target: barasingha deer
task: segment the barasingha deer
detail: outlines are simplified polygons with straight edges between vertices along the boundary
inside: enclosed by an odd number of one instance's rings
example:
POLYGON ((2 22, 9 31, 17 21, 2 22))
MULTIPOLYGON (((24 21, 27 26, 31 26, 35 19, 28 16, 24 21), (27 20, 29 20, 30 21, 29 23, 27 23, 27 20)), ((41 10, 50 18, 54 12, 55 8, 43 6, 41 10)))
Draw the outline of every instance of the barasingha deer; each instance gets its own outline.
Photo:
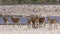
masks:
POLYGON ((37 28, 37 24, 36 26, 37 23, 35 22, 36 20, 37 19, 33 16, 31 16, 32 26, 33 28, 37 28))
POLYGON ((55 19, 50 19, 50 16, 46 17, 48 18, 49 28, 50 30, 52 28, 52 24, 54 24, 54 28, 57 29, 57 20, 55 19), (51 26, 51 27, 50 28, 50 26, 51 26))
POLYGON ((25 16, 25 18, 26 18, 28 23, 26 24, 28 24, 28 28, 29 28, 33 27, 32 23, 33 25, 32 16, 30 14, 29 16, 25 16))
POLYGON ((44 25, 45 28, 45 17, 41 17, 40 19, 39 17, 39 27, 40 29, 41 25, 44 25))
POLYGON ((14 24, 14 25, 18 25, 18 27, 20 27, 20 23, 18 22, 20 22, 20 18, 15 16, 16 15, 12 16, 11 15, 11 19, 14 24))
POLYGON ((42 24, 43 24, 45 28, 45 17, 40 17, 41 15, 40 16, 36 15, 36 17, 35 21, 38 28, 40 28, 42 24))
POLYGON ((8 24, 8 17, 4 16, 3 18, 5 26, 6 25, 8 24))
POLYGON ((8 17, 11 15, 2 15, 4 23, 6 26, 7 28, 8 24, 8 17))
POLYGON ((32 22, 30 16, 25 16, 25 18, 26 18, 28 23, 27 24, 29 29, 32 25, 31 26, 32 22))
POLYGON ((39 24, 39 16, 37 14, 35 17, 35 27, 38 28, 39 24))

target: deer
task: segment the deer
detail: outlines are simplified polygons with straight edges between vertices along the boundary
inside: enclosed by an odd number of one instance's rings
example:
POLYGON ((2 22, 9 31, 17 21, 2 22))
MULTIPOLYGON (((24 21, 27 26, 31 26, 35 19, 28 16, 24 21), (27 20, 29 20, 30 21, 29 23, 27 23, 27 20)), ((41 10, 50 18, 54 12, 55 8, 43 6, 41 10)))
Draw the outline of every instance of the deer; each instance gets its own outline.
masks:
POLYGON ((52 24, 56 25, 54 26, 57 30, 57 20, 55 19, 50 19, 50 16, 46 17, 48 18, 49 28, 50 29, 52 28, 52 24), (51 25, 51 28, 50 27, 51 25))
MULTIPOLYGON (((6 25, 8 25, 8 17, 11 15, 2 15, 5 26, 6 25)), ((6 26, 6 27, 7 27, 8 26, 6 26)))
POLYGON ((38 23, 36 23, 38 27, 39 29, 43 23, 44 27, 45 27, 45 17, 40 17, 41 15, 40 16, 36 15, 36 19, 34 20, 38 23))
POLYGON ((13 21, 14 25, 18 25, 18 28, 20 23, 19 24, 20 20, 21 19, 17 17, 16 18, 14 14, 12 17, 11 15, 11 20, 13 21))

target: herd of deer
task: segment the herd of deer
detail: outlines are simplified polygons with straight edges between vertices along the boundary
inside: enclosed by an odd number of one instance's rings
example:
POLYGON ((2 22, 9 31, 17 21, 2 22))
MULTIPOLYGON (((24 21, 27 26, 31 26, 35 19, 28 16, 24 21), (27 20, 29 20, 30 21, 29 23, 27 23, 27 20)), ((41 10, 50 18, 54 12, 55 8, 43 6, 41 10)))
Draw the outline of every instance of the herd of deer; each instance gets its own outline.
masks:
MULTIPOLYGON (((28 24, 28 28, 30 28, 31 25, 33 29, 34 28, 40 28, 43 23, 45 28, 46 24, 46 21, 45 23, 46 18, 44 17, 39 17, 42 15, 38 16, 40 15, 28 15, 30 16, 25 16, 25 18, 26 18, 28 23, 26 24, 28 24)), ((18 18, 19 17, 24 17, 21 15, 20 14, 17 18, 14 16, 17 16, 15 15, 4 15, 0 14, 0 17, 3 17, 4 23, 4 24, 8 25, 8 17, 10 16, 12 21, 13 21, 14 24, 20 24, 19 21, 20 23, 20 18, 18 18)), ((50 19, 50 16, 46 17, 48 18, 48 22, 51 27, 53 23, 54 25, 55 23, 55 28, 57 28, 57 24, 56 26, 57 22, 57 20, 55 19, 50 19)))

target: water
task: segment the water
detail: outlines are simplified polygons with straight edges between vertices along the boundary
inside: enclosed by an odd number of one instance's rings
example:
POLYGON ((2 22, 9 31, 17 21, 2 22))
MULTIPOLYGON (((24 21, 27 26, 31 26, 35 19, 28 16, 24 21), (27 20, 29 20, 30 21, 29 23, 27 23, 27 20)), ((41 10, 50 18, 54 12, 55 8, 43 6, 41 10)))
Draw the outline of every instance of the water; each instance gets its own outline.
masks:
MULTIPOLYGON (((20 22, 22 23, 20 24, 24 24, 27 23, 27 19, 23 17, 19 17, 21 18, 20 22)), ((56 19, 59 23, 60 21, 60 16, 50 16, 51 19, 56 19)), ((4 22, 2 17, 0 17, 0 24, 3 24, 4 22)), ((11 23, 12 23, 12 21, 10 17, 8 17, 8 22, 11 23)), ((46 16, 46 24, 48 20, 46 16)))

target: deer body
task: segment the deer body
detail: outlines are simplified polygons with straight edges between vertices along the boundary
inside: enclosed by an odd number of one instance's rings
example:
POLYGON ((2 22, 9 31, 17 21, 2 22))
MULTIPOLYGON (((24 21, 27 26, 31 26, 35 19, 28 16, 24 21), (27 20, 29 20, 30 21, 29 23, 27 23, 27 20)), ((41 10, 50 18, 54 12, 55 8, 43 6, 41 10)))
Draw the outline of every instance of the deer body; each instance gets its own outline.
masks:
MULTIPOLYGON (((55 24, 54 28, 55 27, 57 30, 57 20, 55 19, 50 19, 48 16, 48 22, 50 25, 52 29, 52 24, 55 24)), ((50 27, 49 28, 50 30, 50 27)))

